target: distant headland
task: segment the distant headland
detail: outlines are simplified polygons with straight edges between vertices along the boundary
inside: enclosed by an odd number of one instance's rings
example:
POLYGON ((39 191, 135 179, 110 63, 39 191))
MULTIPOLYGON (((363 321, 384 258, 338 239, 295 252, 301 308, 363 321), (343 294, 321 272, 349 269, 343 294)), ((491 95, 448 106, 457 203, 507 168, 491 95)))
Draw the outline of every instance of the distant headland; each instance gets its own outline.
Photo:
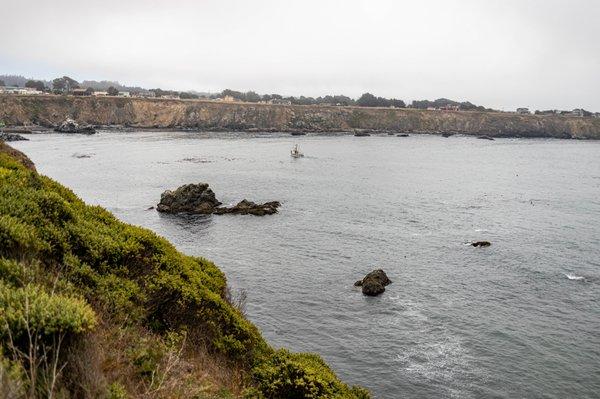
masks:
POLYGON ((446 133, 469 135, 486 135, 492 137, 540 137, 586 139, 600 139, 600 118, 570 115, 517 113, 444 109, 427 110, 407 108, 346 106, 338 105, 303 105, 254 103, 235 101, 219 101, 195 99, 145 98, 109 96, 104 97, 64 95, 22 95, 6 94, 0 96, 0 120, 7 126, 38 126, 48 128, 56 127, 68 117, 80 123, 104 127, 123 127, 137 129, 176 129, 210 131, 287 132, 325 133, 366 131, 370 132, 439 134, 446 133))

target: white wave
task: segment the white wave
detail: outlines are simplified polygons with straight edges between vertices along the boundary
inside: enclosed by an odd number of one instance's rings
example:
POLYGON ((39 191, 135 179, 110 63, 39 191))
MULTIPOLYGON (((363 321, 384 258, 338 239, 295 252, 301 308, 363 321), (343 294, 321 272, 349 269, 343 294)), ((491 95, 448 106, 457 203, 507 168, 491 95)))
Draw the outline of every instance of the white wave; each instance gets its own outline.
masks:
POLYGON ((565 276, 570 280, 575 280, 579 281, 581 280, 585 280, 585 277, 576 275, 574 274, 568 273, 564 273, 565 276))

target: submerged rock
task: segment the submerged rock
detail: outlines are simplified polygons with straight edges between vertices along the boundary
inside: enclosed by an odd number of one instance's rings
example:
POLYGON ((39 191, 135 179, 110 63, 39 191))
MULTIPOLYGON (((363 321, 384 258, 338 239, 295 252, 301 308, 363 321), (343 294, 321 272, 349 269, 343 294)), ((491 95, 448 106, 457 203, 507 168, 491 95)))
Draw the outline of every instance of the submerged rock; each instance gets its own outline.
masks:
POLYGON ((491 243, 488 241, 477 241, 470 244, 474 247, 487 247, 491 246, 491 243))
POLYGON ((76 122, 72 118, 68 118, 53 130, 63 133, 75 133, 92 134, 96 133, 94 127, 87 125, 81 125, 76 122))
POLYGON ((26 141, 30 139, 24 137, 19 134, 13 133, 0 132, 0 140, 2 140, 6 142, 19 141, 26 141))
POLYGON ((363 279, 356 281, 353 286, 362 287, 362 294, 369 296, 376 296, 384 292, 386 286, 392 283, 386 274, 382 269, 377 269, 367 274, 363 279))
POLYGON ((494 138, 487 135, 482 135, 477 137, 479 139, 489 140, 493 141, 494 139, 494 138))
POLYGON ((450 137, 454 135, 454 133, 450 133, 446 132, 444 134, 443 132, 441 136, 445 138, 446 138, 450 137))
POLYGON ((180 187, 174 191, 168 190, 162 193, 160 201, 157 207, 158 212, 173 213, 178 213, 182 212, 202 214, 209 214, 213 212, 215 208, 222 204, 215 197, 214 192, 210 189, 208 184, 203 183, 197 184, 187 184, 180 187))
POLYGON ((403 133, 402 134, 398 134, 395 136, 400 137, 409 137, 409 134, 403 133))
POLYGON ((183 185, 174 191, 168 190, 162 193, 160 201, 156 208, 159 212, 174 213, 213 214, 249 214, 259 216, 270 215, 278 212, 277 208, 281 205, 278 201, 267 202, 262 204, 257 204, 251 201, 245 199, 233 206, 229 207, 219 207, 222 203, 216 199, 214 192, 210 189, 208 184, 204 183, 183 185))
POLYGON ((257 204, 251 201, 244 199, 234 206, 230 207, 220 207, 214 210, 214 214, 250 214, 258 216, 270 215, 278 212, 277 208, 280 206, 280 202, 276 201, 267 202, 262 204, 257 204))
POLYGON ((365 137, 370 136, 370 133, 362 132, 356 132, 355 131, 354 136, 359 137, 365 137))

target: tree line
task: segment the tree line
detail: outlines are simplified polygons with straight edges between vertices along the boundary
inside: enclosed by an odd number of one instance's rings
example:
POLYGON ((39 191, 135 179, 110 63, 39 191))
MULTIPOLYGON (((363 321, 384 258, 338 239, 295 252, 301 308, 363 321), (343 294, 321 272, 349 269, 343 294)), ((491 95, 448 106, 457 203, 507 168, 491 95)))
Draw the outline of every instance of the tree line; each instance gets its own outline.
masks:
MULTIPOLYGON (((25 87, 32 88, 41 91, 59 94, 68 93, 75 89, 82 88, 86 89, 86 94, 91 94, 96 91, 104 89, 108 95, 115 96, 119 94, 120 90, 127 90, 133 94, 138 93, 163 97, 175 97, 183 99, 214 99, 230 97, 237 101, 254 103, 263 102, 281 102, 296 105, 333 105, 344 106, 413 108, 420 109, 452 107, 462 110, 493 111, 490 109, 467 102, 459 102, 443 98, 432 100, 415 100, 407 105, 402 99, 380 97, 367 92, 355 99, 345 95, 328 95, 316 97, 304 96, 285 96, 278 94, 259 94, 253 90, 245 92, 226 89, 219 93, 203 95, 183 91, 165 90, 158 88, 148 90, 140 88, 128 88, 120 85, 116 82, 105 82, 87 81, 81 84, 74 79, 67 76, 63 76, 48 82, 30 79, 26 81, 25 87)), ((0 86, 5 82, 0 81, 0 86)))

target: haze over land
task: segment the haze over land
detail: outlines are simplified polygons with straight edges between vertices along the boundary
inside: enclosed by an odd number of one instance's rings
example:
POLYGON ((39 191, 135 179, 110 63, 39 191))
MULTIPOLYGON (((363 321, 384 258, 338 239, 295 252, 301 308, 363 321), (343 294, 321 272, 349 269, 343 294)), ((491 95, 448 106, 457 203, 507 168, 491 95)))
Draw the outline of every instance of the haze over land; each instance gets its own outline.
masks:
POLYGON ((593 0, 562 0, 494 1, 456 0, 420 2, 396 1, 300 1, 295 2, 259 1, 179 1, 175 3, 152 1, 78 1, 62 0, 47 2, 29 0, 2 4, 3 14, 16 17, 6 19, 0 27, 1 44, 0 71, 47 79, 66 74, 78 80, 93 79, 117 80, 124 84, 219 93, 224 88, 290 95, 308 95, 343 94, 356 97, 365 92, 406 100, 446 97, 506 110, 522 106, 534 109, 600 109, 600 75, 599 26, 600 3, 593 0))

